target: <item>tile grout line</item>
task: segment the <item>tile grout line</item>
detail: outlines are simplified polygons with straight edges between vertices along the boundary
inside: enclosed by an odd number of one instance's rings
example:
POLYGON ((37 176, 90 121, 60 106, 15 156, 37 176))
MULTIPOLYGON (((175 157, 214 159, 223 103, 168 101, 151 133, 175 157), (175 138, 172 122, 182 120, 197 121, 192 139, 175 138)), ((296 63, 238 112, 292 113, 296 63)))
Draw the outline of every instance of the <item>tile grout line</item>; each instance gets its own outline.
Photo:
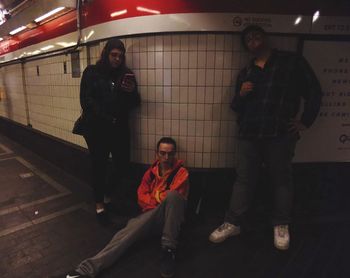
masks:
POLYGON ((48 215, 35 219, 31 221, 28 221, 24 223, 11 228, 10 228, 0 231, 0 237, 2 237, 24 229, 34 225, 42 223, 53 219, 57 217, 62 216, 71 212, 75 211, 79 209, 83 209, 86 210, 86 204, 84 203, 80 203, 80 204, 73 206, 57 212, 52 213, 48 215))
POLYGON ((22 158, 18 156, 17 156, 14 158, 31 170, 37 175, 45 181, 47 182, 53 187, 61 193, 71 193, 70 191, 57 182, 47 175, 43 173, 34 166, 22 158))
POLYGON ((1 153, 0 156, 11 154, 13 153, 13 151, 4 145, 0 143, 0 148, 2 148, 5 152, 6 153, 1 153))

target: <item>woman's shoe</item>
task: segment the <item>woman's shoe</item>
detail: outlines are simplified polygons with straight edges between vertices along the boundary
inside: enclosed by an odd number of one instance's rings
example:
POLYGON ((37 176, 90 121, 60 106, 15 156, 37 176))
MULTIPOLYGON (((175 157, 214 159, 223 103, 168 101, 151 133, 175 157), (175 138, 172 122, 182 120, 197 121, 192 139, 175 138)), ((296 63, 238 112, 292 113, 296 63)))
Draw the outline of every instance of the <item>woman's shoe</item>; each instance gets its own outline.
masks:
POLYGON ((98 221, 102 226, 106 226, 110 224, 110 220, 108 214, 106 210, 104 210, 100 212, 96 212, 96 217, 98 221))

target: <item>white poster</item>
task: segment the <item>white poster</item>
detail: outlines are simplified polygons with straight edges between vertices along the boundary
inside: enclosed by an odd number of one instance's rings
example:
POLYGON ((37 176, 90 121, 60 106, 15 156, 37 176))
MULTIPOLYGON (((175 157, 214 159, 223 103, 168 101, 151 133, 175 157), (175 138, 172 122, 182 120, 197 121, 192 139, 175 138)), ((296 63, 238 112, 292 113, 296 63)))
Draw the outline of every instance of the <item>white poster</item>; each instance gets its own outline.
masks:
POLYGON ((295 160, 295 162, 350 162, 350 50, 350 42, 328 41, 306 41, 304 45, 304 56, 310 63, 320 81, 324 95, 322 101, 322 105, 318 117, 312 127, 302 133, 302 137, 297 146, 295 160))

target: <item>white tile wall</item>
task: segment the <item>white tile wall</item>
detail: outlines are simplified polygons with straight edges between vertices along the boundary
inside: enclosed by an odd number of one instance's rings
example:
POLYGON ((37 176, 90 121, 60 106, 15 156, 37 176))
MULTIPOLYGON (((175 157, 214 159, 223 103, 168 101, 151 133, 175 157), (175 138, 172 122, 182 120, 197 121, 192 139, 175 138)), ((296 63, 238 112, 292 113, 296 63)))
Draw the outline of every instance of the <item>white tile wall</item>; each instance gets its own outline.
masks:
MULTIPOLYGON (((127 50, 127 64, 136 74, 142 101, 141 107, 131 114, 132 140, 132 161, 140 163, 149 163, 154 157, 154 149, 157 141, 163 136, 171 136, 178 141, 179 149, 178 156, 186 161, 187 166, 202 168, 233 167, 235 163, 235 145, 236 127, 234 113, 230 110, 229 105, 233 95, 235 79, 240 68, 247 63, 248 55, 241 49, 239 35, 225 34, 202 33, 198 34, 170 34, 129 38, 123 40, 127 50)), ((27 97, 29 110, 29 120, 33 128, 67 141, 86 147, 83 137, 71 134, 73 123, 80 114, 79 95, 80 78, 71 78, 70 56, 63 55, 25 63, 26 91, 26 98, 22 87, 21 65, 4 66, 0 71, 0 94, 7 96, 0 101, 0 115, 27 125, 26 109, 25 102, 27 97), (63 74, 63 62, 67 63, 67 74, 63 74), (39 77, 35 69, 38 65, 40 70, 39 77)), ((87 66, 87 51, 89 51, 91 63, 95 63, 99 58, 105 41, 81 50, 81 71, 87 66)), ((287 37, 272 38, 273 45, 279 48, 292 50, 296 48, 297 38, 287 37)))
POLYGON ((230 148, 226 142, 232 141, 230 145, 234 144, 234 133, 228 130, 234 130, 235 122, 233 114, 229 109, 229 104, 233 92, 232 88, 241 58, 239 42, 234 35, 216 34, 178 34, 174 35, 162 35, 143 38, 135 38, 126 42, 128 51, 133 52, 128 56, 132 57, 133 61, 127 61, 128 66, 138 73, 142 103, 141 113, 134 113, 135 121, 140 123, 141 128, 133 131, 134 142, 147 142, 147 144, 138 144, 132 153, 133 160, 139 162, 146 162, 150 152, 155 146, 149 143, 151 134, 154 145, 158 139, 164 135, 172 136, 178 141, 181 158, 186 160, 188 167, 198 167, 215 168, 220 166, 218 157, 223 161, 220 167, 226 167, 227 157, 234 157, 233 148, 230 148), (153 80, 162 75, 162 83, 153 80), (225 143, 222 147, 221 139, 225 139, 225 143), (221 121, 225 121, 225 125, 220 126, 221 121), (214 159, 211 156, 215 149, 214 159), (223 110, 221 106, 228 106, 223 110), (228 128, 230 124, 232 128, 228 128))
POLYGON ((17 65, 12 65, 5 68, 1 68, 0 73, 0 115, 4 117, 20 123, 26 125, 28 124, 27 116, 26 99, 25 99, 23 83, 22 78, 22 70, 20 64, 15 64, 17 65))
MULTIPOLYGON (((26 83, 30 122, 33 128, 67 141, 86 147, 85 142, 81 136, 73 135, 71 132, 74 122, 80 114, 79 93, 80 78, 72 78, 71 73, 71 69, 70 56, 62 55, 30 62, 26 63, 25 69, 26 79, 26 83), (67 63, 67 73, 64 75, 63 66, 64 61, 67 63), (39 77, 37 74, 37 65, 39 68, 39 77)), ((81 71, 87 66, 86 50, 80 53, 81 61, 81 71)), ((94 60, 98 54, 93 51, 90 53, 94 60)))

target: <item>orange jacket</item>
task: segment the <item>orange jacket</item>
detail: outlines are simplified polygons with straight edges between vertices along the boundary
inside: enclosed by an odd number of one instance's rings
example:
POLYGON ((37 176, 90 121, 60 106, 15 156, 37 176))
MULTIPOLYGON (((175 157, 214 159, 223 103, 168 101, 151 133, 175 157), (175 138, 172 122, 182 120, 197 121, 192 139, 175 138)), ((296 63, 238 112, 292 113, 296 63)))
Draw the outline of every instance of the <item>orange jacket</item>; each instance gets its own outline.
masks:
POLYGON ((159 161, 157 161, 148 169, 144 175, 141 183, 137 191, 138 195, 138 202, 143 211, 146 211, 154 208, 158 206, 166 197, 167 192, 166 188, 167 184, 166 183, 167 179, 174 171, 178 170, 171 183, 168 190, 174 190, 181 194, 185 199, 187 199, 189 187, 188 177, 189 175, 187 170, 182 166, 184 162, 180 160, 176 160, 172 169, 166 172, 163 176, 159 176, 159 161))

